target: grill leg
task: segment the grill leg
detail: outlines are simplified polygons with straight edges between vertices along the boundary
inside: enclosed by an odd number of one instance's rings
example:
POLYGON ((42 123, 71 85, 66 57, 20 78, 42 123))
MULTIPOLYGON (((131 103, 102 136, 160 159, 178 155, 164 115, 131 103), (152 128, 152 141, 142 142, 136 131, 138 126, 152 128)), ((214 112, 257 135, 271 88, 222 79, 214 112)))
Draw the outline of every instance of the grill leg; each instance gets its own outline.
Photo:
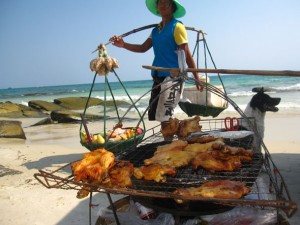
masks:
POLYGON ((179 225, 180 223, 180 216, 178 215, 172 215, 174 216, 175 224, 175 225, 179 225))
POLYGON ((112 209, 116 223, 117 225, 121 225, 120 224, 116 211, 116 210, 110 195, 109 193, 105 193, 107 194, 107 197, 110 203, 110 205, 112 209))

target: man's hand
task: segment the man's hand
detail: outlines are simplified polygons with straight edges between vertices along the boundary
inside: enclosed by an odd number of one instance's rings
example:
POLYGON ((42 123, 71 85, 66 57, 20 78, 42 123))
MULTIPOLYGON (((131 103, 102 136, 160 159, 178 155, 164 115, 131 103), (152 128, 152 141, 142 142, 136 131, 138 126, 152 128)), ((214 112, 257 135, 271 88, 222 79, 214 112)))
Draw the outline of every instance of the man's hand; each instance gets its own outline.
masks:
POLYGON ((111 41, 113 45, 117 46, 118 47, 123 48, 124 46, 124 41, 122 37, 116 36, 114 36, 110 38, 109 41, 111 41))
POLYGON ((195 83, 198 91, 202 92, 204 88, 204 86, 200 84, 200 80, 198 74, 195 75, 194 73, 194 77, 196 81, 195 83))

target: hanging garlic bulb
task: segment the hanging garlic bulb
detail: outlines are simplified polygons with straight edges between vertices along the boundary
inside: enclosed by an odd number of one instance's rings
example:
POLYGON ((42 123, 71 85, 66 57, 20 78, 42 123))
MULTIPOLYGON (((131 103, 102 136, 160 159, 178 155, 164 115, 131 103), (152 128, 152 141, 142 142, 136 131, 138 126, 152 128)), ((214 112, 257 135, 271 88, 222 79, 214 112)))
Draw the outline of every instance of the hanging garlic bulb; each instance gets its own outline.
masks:
POLYGON ((106 48, 104 44, 100 44, 98 47, 98 58, 91 60, 90 65, 90 70, 98 73, 98 75, 106 75, 110 72, 112 72, 114 68, 119 68, 118 60, 109 56, 108 56, 106 48))
POLYGON ((93 59, 92 61, 91 59, 90 66, 91 71, 96 71, 97 59, 93 59))

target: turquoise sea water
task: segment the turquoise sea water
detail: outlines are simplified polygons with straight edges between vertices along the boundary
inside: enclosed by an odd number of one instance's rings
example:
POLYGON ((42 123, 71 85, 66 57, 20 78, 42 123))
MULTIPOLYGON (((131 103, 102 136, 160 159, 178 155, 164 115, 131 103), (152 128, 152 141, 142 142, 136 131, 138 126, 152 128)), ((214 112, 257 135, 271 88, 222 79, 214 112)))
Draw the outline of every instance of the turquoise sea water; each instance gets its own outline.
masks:
MULTIPOLYGON (((254 93, 252 92, 252 88, 257 87, 265 87, 271 89, 271 91, 267 93, 273 97, 281 97, 281 102, 279 106, 280 111, 300 111, 300 100, 299 96, 300 90, 300 77, 261 76, 243 75, 223 75, 221 78, 228 96, 230 98, 242 109, 244 109, 254 93)), ((92 81, 91 77, 91 83, 84 84, 68 85, 19 88, 0 89, 0 102, 10 101, 16 103, 27 105, 29 100, 44 100, 52 102, 54 99, 64 97, 88 97, 91 89, 92 81)), ((134 102, 143 96, 136 104, 138 108, 142 111, 147 108, 149 99, 149 94, 152 84, 152 80, 141 80, 139 81, 122 81, 122 83, 134 102)), ((98 76, 90 96, 104 99, 105 87, 104 78, 98 76)), ((129 101, 128 97, 122 86, 119 82, 110 82, 110 86, 115 99, 129 101)), ((211 85, 221 85, 220 80, 218 76, 209 76, 211 85)), ((227 111, 234 111, 234 108, 229 105, 227 111)), ((108 88, 107 91, 107 99, 111 99, 108 88)), ((127 109, 119 109, 123 111, 127 109)))

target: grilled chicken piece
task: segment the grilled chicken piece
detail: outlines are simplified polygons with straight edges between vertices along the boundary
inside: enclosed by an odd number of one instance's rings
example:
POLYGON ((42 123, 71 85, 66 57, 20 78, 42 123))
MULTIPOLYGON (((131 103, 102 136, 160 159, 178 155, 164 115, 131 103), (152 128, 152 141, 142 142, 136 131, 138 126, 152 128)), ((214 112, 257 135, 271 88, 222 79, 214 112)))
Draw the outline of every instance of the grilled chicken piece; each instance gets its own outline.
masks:
POLYGON ((103 148, 101 148, 91 152, 83 155, 83 159, 79 161, 72 164, 71 166, 74 176, 74 181, 78 182, 80 181, 89 182, 96 181, 101 182, 107 176, 107 172, 109 168, 113 165, 115 158, 113 153, 108 151, 103 148))
MULTIPOLYGON (((216 171, 234 171, 242 166, 242 162, 247 162, 251 161, 253 156, 254 152, 253 150, 246 150, 243 148, 237 147, 233 147, 223 144, 225 145, 213 145, 211 150, 199 154, 195 157, 191 163, 194 170, 195 170, 200 166, 212 173, 216 171)), ((191 146, 197 145, 196 144, 189 144, 185 149, 191 146)), ((208 144, 210 143, 205 143, 208 144)))
POLYGON ((115 164, 109 169, 108 173, 108 177, 107 182, 103 183, 106 185, 111 186, 124 187, 128 187, 132 186, 131 176, 133 175, 134 167, 132 163, 125 161, 115 161, 115 164))
POLYGON ((214 151, 209 151, 211 152, 207 152, 199 154, 192 160, 191 165, 192 163, 192 167, 195 171, 200 166, 205 169, 212 173, 216 172, 217 171, 233 171, 241 167, 242 165, 241 161, 239 158, 235 157, 231 157, 230 159, 226 160, 219 159, 215 156, 214 151))
POLYGON ((153 165, 146 166, 142 166, 138 168, 134 168, 134 175, 137 179, 152 180, 156 182, 165 182, 166 180, 166 175, 174 176, 176 175, 176 171, 175 168, 158 164, 151 164, 153 165))
MULTIPOLYGON (((184 196, 200 196, 206 198, 211 198, 232 199, 238 199, 245 195, 251 191, 246 185, 244 182, 233 181, 227 180, 217 180, 215 181, 211 181, 204 184, 199 187, 195 187, 184 189, 178 189, 173 192, 174 194, 184 196)), ((183 200, 179 199, 174 199, 179 203, 183 203, 183 200)))
POLYGON ((173 141, 169 144, 162 145, 158 146, 154 154, 160 153, 161 152, 173 150, 178 149, 178 150, 182 150, 189 144, 186 141, 182 140, 175 140, 173 141))
MULTIPOLYGON (((119 187, 131 187, 132 185, 131 177, 133 174, 134 166, 130 162, 122 161, 115 161, 114 165, 110 168, 106 177, 99 182, 98 180, 83 181, 93 185, 100 185, 112 187, 116 186, 119 187)), ((84 185, 83 188, 78 191, 76 197, 80 199, 87 197, 92 190, 93 192, 93 186, 84 185)))
POLYGON ((190 119, 181 120, 179 124, 177 135, 180 137, 187 137, 189 133, 198 132, 200 132, 202 127, 200 124, 199 126, 200 118, 199 116, 195 116, 194 118, 190 119))
POLYGON ((78 191, 76 196, 78 199, 82 199, 86 197, 90 194, 91 188, 89 187, 84 187, 78 191))
POLYGON ((114 162, 114 160, 115 158, 113 153, 103 148, 100 148, 88 153, 87 153, 83 155, 83 159, 90 158, 96 158, 97 162, 99 162, 101 166, 105 168, 106 169, 110 168, 114 162))
MULTIPOLYGON (((78 199, 82 199, 88 196, 90 193, 91 192, 95 191, 97 189, 96 186, 95 187, 88 185, 83 185, 83 187, 78 191, 76 196, 78 199)), ((98 182, 97 181, 93 181, 88 184, 94 185, 99 185, 98 184, 98 182)))
POLYGON ((212 151, 211 154, 215 159, 226 160, 226 161, 230 160, 234 158, 241 161, 242 162, 248 162, 252 160, 252 157, 248 155, 239 154, 235 155, 229 154, 230 153, 226 153, 219 151, 212 151))
POLYGON ((153 157, 148 159, 145 159, 144 162, 145 165, 158 164, 170 166, 176 168, 180 167, 187 166, 195 155, 195 153, 186 151, 183 151, 179 149, 174 149, 174 150, 158 152, 159 153, 155 153, 153 157))
POLYGON ((200 136, 191 136, 187 138, 187 142, 190 144, 197 143, 205 143, 213 141, 215 141, 217 138, 214 137, 209 135, 204 135, 200 136))
POLYGON ((171 138, 177 133, 179 125, 179 120, 176 118, 169 118, 169 121, 162 122, 161 125, 161 132, 165 139, 167 139, 171 138))
POLYGON ((176 140, 169 144, 158 146, 156 151, 154 153, 154 157, 144 160, 144 165, 150 165, 156 163, 163 165, 168 165, 176 168, 185 166, 189 165, 191 160, 200 152, 204 152, 213 149, 223 149, 225 144, 221 138, 211 142, 200 144, 201 143, 188 144, 187 141, 180 140, 176 140))
POLYGON ((216 140, 206 143, 198 143, 188 144, 184 149, 184 151, 188 151, 196 153, 201 153, 205 152, 209 150, 215 149, 216 150, 223 149, 225 145, 225 142, 224 144, 223 139, 216 139, 216 140))
POLYGON ((228 153, 232 155, 239 155, 252 157, 254 155, 254 151, 251 149, 249 149, 247 150, 241 147, 234 147, 226 145, 222 151, 223 152, 228 153))

